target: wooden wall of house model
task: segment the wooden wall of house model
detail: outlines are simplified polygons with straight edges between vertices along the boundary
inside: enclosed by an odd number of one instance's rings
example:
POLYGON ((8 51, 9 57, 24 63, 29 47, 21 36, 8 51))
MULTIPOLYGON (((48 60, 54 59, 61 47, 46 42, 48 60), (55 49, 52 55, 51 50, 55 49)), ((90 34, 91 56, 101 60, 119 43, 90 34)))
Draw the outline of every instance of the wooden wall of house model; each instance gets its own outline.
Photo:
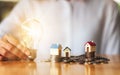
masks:
POLYGON ((64 57, 69 58, 71 55, 71 49, 68 47, 66 47, 63 51, 64 53, 64 57))
POLYGON ((96 44, 92 41, 90 41, 86 43, 85 46, 85 53, 86 59, 87 57, 89 61, 90 60, 94 59, 96 50, 96 44))
POLYGON ((52 44, 50 49, 51 61, 54 62, 59 62, 61 60, 61 56, 62 46, 59 44, 52 44))

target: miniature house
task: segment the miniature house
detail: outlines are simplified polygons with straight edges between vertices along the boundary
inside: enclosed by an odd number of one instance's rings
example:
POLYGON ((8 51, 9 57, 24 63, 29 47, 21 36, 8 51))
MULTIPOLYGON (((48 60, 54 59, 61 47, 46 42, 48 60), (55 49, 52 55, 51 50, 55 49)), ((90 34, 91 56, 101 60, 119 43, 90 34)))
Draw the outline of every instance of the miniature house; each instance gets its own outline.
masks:
POLYGON ((71 49, 68 47, 67 47, 63 50, 64 52, 64 57, 68 57, 67 58, 71 56, 70 53, 71 55, 71 49))
POLYGON ((90 41, 85 44, 85 49, 86 57, 89 58, 94 58, 95 57, 96 45, 93 41, 90 41))
POLYGON ((50 50, 50 55, 56 55, 61 56, 61 54, 62 46, 59 44, 52 44, 50 50))
POLYGON ((60 61, 61 56, 62 46, 59 44, 52 44, 50 50, 51 60, 52 62, 56 62, 60 61))

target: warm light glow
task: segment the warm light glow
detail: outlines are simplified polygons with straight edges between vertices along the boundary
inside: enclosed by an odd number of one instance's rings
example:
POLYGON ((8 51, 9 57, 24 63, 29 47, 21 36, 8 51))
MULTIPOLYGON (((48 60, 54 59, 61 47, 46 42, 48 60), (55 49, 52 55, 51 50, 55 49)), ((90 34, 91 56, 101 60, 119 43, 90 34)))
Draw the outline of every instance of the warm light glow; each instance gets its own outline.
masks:
POLYGON ((39 32, 39 30, 36 29, 40 29, 38 28, 40 23, 38 19, 29 19, 27 20, 22 24, 23 29, 25 29, 26 31, 28 31, 28 32, 34 32, 37 33, 37 31, 39 32), (35 32, 36 31, 36 32, 35 32))
POLYGON ((34 45, 35 40, 40 40, 41 38, 42 33, 43 33, 42 27, 40 23, 39 19, 35 18, 31 18, 27 20, 21 24, 21 35, 23 39, 22 40, 22 44, 27 47, 30 48, 34 48, 31 46, 35 46, 34 45))

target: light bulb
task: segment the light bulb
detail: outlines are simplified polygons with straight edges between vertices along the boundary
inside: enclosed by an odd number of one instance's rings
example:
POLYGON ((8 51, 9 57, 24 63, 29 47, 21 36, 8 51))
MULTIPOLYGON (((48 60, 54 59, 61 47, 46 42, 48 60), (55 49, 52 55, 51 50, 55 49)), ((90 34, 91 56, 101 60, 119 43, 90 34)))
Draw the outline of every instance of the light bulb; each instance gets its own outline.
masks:
POLYGON ((20 32, 21 38, 20 39, 20 43, 24 46, 30 49, 31 54, 30 58, 33 59, 36 57, 36 50, 37 48, 35 47, 38 47, 43 33, 43 29, 41 24, 39 20, 40 19, 35 18, 31 18, 25 21, 21 24, 20 32))
POLYGON ((42 32, 43 33, 42 27, 39 20, 35 18, 31 18, 33 19, 29 19, 22 23, 21 26, 21 30, 22 40, 21 40, 24 45, 25 46, 29 48, 33 48, 34 50, 34 43, 37 41, 39 41, 39 43, 42 36, 42 32))

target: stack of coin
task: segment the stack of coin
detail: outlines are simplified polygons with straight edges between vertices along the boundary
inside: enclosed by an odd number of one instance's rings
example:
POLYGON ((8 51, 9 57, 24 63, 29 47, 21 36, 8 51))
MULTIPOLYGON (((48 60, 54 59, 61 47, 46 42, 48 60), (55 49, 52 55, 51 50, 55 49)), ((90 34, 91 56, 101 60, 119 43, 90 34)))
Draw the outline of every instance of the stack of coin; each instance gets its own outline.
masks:
POLYGON ((58 55, 51 55, 50 59, 51 57, 51 62, 61 62, 61 57, 58 55))

